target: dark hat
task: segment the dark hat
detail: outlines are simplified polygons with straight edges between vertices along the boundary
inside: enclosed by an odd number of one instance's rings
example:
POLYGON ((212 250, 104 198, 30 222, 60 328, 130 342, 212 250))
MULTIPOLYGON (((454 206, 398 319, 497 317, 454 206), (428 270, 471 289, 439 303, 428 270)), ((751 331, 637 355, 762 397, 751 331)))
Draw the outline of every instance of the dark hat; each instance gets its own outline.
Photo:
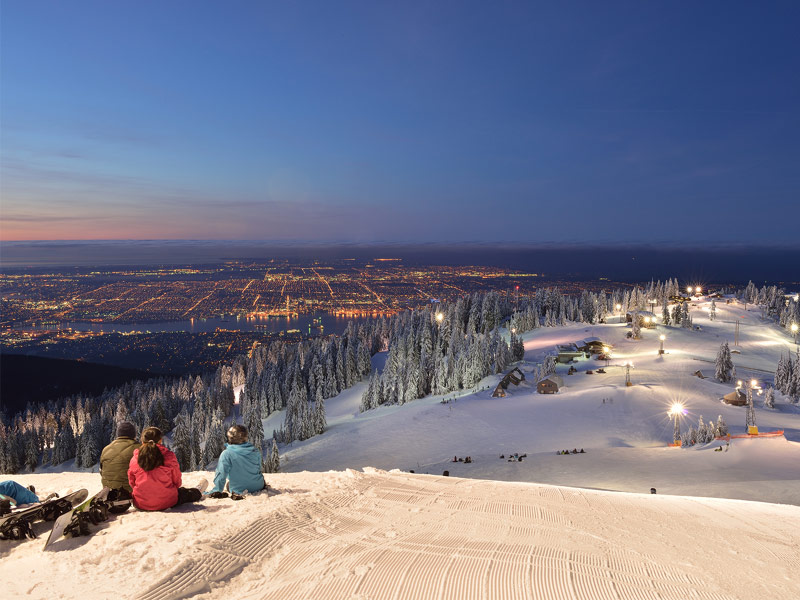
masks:
POLYGON ((136 428, 134 424, 128 421, 124 421, 117 424, 116 435, 118 437, 125 437, 135 439, 136 437, 136 428))

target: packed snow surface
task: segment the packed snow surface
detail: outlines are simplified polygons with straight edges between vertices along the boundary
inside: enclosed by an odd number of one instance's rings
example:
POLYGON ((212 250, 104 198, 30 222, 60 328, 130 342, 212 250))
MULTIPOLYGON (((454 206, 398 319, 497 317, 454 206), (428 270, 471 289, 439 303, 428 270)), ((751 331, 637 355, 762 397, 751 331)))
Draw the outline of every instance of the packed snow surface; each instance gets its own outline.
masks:
MULTIPOLYGON (((93 537, 59 540, 52 552, 41 552, 48 526, 36 525, 41 539, 0 543, 0 574, 5 598, 206 598, 345 599, 414 598, 660 599, 799 598, 800 587, 800 409, 777 393, 775 409, 766 408, 760 395, 754 403, 760 431, 784 430, 783 437, 722 440, 690 448, 670 448, 674 426, 667 413, 673 402, 684 403, 681 430, 723 416, 733 434, 744 434, 745 409, 719 402, 735 385, 713 380, 714 360, 721 341, 730 342, 738 378, 770 384, 779 356, 796 348, 785 331, 761 319, 760 311, 718 301, 716 321, 708 320, 709 301, 698 301, 690 312, 700 332, 665 326, 642 331, 642 340, 628 340, 624 323, 546 328, 524 334, 526 353, 520 367, 527 376, 554 346, 595 336, 614 346, 610 362, 587 359, 577 363, 578 373, 568 376, 566 364, 557 367, 567 386, 555 395, 539 395, 532 380, 509 388, 506 398, 490 398, 500 375, 485 378, 476 389, 358 413, 363 383, 326 402, 329 429, 322 435, 281 448, 281 473, 266 476, 272 489, 236 502, 223 498, 154 513, 130 511, 101 525, 93 537), (632 386, 625 386, 625 361, 633 361, 632 386), (664 355, 658 356, 659 334, 665 334, 664 355), (562 455, 559 450, 585 449, 585 453, 562 455), (740 321, 738 345, 734 345, 736 320, 740 321), (522 463, 507 457, 524 454, 522 463), (452 461, 470 456, 473 462, 452 461)), ((22 474, 13 477, 43 495, 85 487, 92 493, 100 489, 99 474, 81 471, 22 474)), ((280 411, 264 421, 267 435, 284 420, 280 411)), ((205 472, 184 474, 185 485, 212 476, 205 472)), ((377 369, 385 356, 373 358, 377 369)))
MULTIPOLYGON (((7 598, 113 598, 172 599, 189 597, 254 599, 509 598, 663 599, 800 598, 800 508, 793 506, 733 500, 609 492, 526 483, 498 482, 367 469, 363 472, 295 473, 269 476, 274 489, 236 502, 223 498, 157 513, 130 511, 107 523, 91 538, 63 539, 52 552, 42 552, 43 539, 3 544, 0 573, 7 598)), ((97 486, 97 475, 84 474, 28 475, 26 481, 97 486)), ((188 483, 200 474, 186 474, 188 483)))

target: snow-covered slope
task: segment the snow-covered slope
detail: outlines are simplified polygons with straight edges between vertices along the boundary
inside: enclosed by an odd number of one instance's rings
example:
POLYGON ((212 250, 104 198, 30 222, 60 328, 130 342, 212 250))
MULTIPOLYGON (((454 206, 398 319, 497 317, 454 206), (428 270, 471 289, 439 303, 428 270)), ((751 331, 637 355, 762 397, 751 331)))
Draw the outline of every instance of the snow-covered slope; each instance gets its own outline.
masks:
MULTIPOLYGON (((290 471, 372 467, 439 474, 446 470, 459 477, 536 482, 644 493, 654 486, 660 492, 800 504, 800 408, 777 395, 776 409, 763 408, 763 397, 756 396, 757 421, 761 431, 785 430, 785 439, 733 440, 726 452, 713 452, 721 443, 689 449, 669 448, 674 426, 667 413, 673 402, 682 401, 688 413, 681 420, 682 429, 723 416, 733 434, 744 433, 745 409, 719 402, 735 386, 693 376, 698 369, 713 377, 715 356, 723 340, 740 352, 733 355, 739 379, 769 381, 780 356, 796 348, 784 330, 760 320, 760 311, 717 302, 717 320, 708 320, 709 301, 699 301, 690 310, 699 331, 670 327, 642 331, 642 340, 626 340, 627 326, 613 316, 610 324, 539 329, 524 335, 526 354, 522 369, 527 372, 557 345, 595 336, 615 346, 610 364, 590 358, 580 363, 576 375, 567 376, 567 365, 556 367, 568 387, 554 395, 538 395, 532 381, 509 387, 506 398, 490 398, 499 376, 484 379, 477 393, 448 394, 458 400, 443 404, 440 396, 418 400, 403 406, 386 406, 361 414, 357 413, 363 383, 326 402, 329 430, 324 434, 282 449, 282 469, 290 471), (624 362, 633 361, 632 387, 625 387, 624 362), (498 456, 512 453, 527 454, 525 461, 510 463, 498 456), (557 450, 585 448, 586 454, 563 456, 557 450), (733 346, 736 318, 740 320, 739 347, 733 346), (660 334, 666 335, 664 356, 658 356, 660 334), (472 457, 471 464, 451 462, 456 457, 472 457), (607 374, 584 374, 603 366, 607 374)), ((276 413, 266 423, 266 432, 279 427, 284 414, 276 413)))
MULTIPOLYGON (((281 449, 283 473, 268 476, 275 493, 252 496, 241 502, 213 500, 160 513, 129 512, 106 524, 91 538, 59 541, 54 552, 41 553, 42 540, 0 543, 0 570, 5 596, 35 598, 235 598, 317 599, 418 598, 659 599, 800 598, 800 410, 779 396, 772 410, 755 401, 760 430, 784 429, 785 437, 731 440, 688 449, 666 447, 674 430, 666 411, 675 400, 686 404, 682 428, 723 415, 733 434, 744 432, 744 410, 718 401, 734 386, 692 376, 697 369, 713 375, 713 361, 721 340, 734 341, 735 319, 741 319, 739 354, 733 354, 739 378, 770 380, 780 354, 795 350, 786 333, 741 306, 718 303, 718 319, 712 323, 702 316, 707 302, 691 309, 700 331, 664 328, 643 331, 642 341, 625 340, 626 327, 620 323, 538 330, 525 335, 526 356, 521 368, 528 372, 557 344, 595 335, 616 346, 606 374, 585 375, 605 363, 587 359, 572 377, 559 365, 568 387, 554 396, 539 395, 528 381, 510 389, 507 398, 490 398, 497 376, 485 379, 475 392, 429 398, 358 414, 362 383, 326 403, 329 427, 325 434, 281 449), (634 361, 633 386, 625 387, 622 362, 634 361), (666 333, 666 356, 657 356, 660 333, 666 333), (557 455, 559 449, 585 448, 584 454, 557 455), (522 462, 508 462, 509 453, 527 454, 522 462), (472 458, 472 463, 452 462, 454 456, 472 458)), ((92 493, 101 487, 97 473, 65 472, 14 476, 43 494, 86 486, 92 493)), ((283 415, 277 412, 266 421, 267 432, 280 426, 283 415)), ((211 473, 190 473, 183 478, 189 484, 211 473)))
MULTIPOLYGON (((0 567, 4 598, 121 598, 172 599, 188 597, 292 600, 297 599, 483 598, 590 599, 793 599, 800 596, 800 507, 731 500, 620 493, 522 483, 496 482, 368 469, 364 472, 294 473, 269 476, 278 493, 254 495, 242 501, 215 500, 158 513, 129 512, 108 523, 93 537, 58 541, 55 552, 41 552, 42 540, 1 544, 0 567)), ((22 479, 43 486, 65 483, 98 487, 96 475, 82 473, 29 475, 22 479)), ((188 474, 185 479, 190 483, 200 474, 188 474)))

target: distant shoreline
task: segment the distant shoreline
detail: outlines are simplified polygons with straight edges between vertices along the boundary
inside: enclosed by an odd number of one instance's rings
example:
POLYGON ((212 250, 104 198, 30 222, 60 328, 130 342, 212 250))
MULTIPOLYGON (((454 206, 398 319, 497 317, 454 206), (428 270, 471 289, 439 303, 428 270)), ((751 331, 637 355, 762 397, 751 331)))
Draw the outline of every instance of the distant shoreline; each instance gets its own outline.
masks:
POLYGON ((760 285, 770 283, 793 289, 800 287, 800 245, 763 245, 759 246, 710 244, 683 245, 671 244, 551 244, 467 242, 432 244, 316 242, 152 240, 102 240, 98 241, 54 241, 0 242, 0 271, 16 272, 30 269, 117 266, 186 265, 216 265, 227 262, 264 262, 272 260, 311 261, 367 260, 393 258, 406 265, 459 265, 494 266, 540 273, 551 279, 593 280, 605 278, 621 282, 639 282, 677 277, 703 281, 714 284, 725 283, 745 284, 751 280, 760 285))

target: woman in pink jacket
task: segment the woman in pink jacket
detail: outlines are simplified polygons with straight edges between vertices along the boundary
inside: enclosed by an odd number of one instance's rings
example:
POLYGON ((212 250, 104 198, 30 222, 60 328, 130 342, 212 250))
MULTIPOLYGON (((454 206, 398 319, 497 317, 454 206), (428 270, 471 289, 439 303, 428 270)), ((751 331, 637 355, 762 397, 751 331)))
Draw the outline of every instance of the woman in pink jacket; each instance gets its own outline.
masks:
POLYGON ((142 446, 135 450, 128 469, 128 479, 132 489, 133 503, 138 509, 152 511, 161 510, 184 503, 199 501, 202 497, 202 489, 181 487, 182 479, 180 468, 175 454, 160 443, 163 437, 161 430, 156 427, 147 427, 142 434, 142 446))

